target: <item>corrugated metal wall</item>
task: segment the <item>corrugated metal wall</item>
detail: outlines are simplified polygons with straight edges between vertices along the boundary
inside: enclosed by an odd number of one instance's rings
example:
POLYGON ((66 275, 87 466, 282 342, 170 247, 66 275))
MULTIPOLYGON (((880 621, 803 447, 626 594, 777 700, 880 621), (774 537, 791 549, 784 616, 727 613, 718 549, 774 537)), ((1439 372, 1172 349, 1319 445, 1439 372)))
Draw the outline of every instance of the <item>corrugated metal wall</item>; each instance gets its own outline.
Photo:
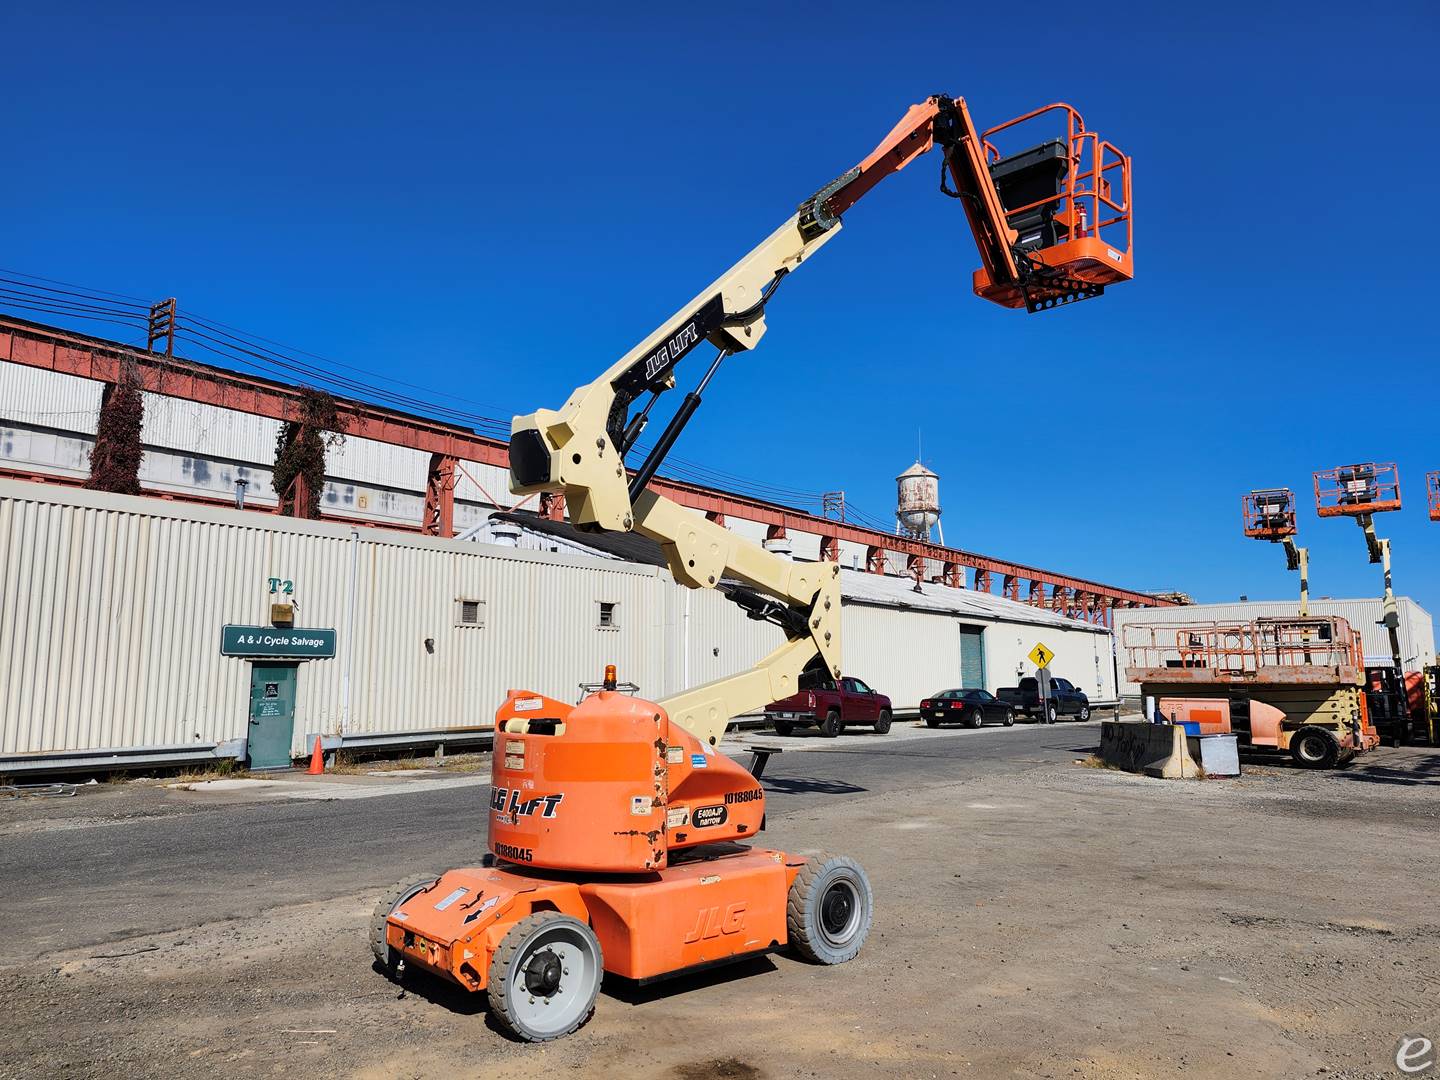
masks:
MULTIPOLYGON (((147 392, 143 395, 145 411, 141 437, 146 445, 178 451, 188 455, 200 452, 209 457, 241 463, 273 463, 280 422, 266 417, 192 401, 147 392)), ((91 382, 92 386, 99 387, 104 384, 91 382)))
POLYGON ((856 604, 844 607, 845 671, 890 697, 896 710, 914 710, 923 698, 948 687, 961 685, 960 624, 953 616, 856 604))
POLYGON ((595 681, 608 661, 654 693, 667 682, 665 638, 655 624, 675 586, 657 569, 420 538, 199 507, 170 507, 148 500, 0 480, 0 754, 223 742, 245 736, 249 663, 219 655, 219 630, 225 623, 264 624, 271 576, 295 581, 299 625, 337 627, 341 637, 337 659, 304 663, 300 674, 294 749, 301 751, 306 731, 339 731, 346 700, 345 671, 350 664, 348 732, 376 734, 488 723, 508 687, 521 686, 573 701, 579 681, 595 681), (454 603, 461 598, 485 601, 485 626, 457 627, 454 603), (617 602, 617 629, 598 629, 598 601, 617 602), (352 562, 355 568, 354 631, 346 633, 352 562))
POLYGON ((103 388, 103 383, 14 363, 0 363, 0 399, 5 409, 0 423, 23 424, 73 433, 94 435, 103 388))
MULTIPOLYGON (((227 623, 262 625, 268 621, 270 577, 294 581, 298 625, 338 629, 337 658, 301 664, 292 750, 300 755, 311 733, 390 734, 487 725, 509 688, 524 688, 575 701, 581 681, 597 682, 607 662, 654 697, 745 669, 780 643, 778 629, 749 619, 715 592, 680 589, 663 569, 583 556, 518 550, 35 484, 0 479, 0 754, 216 744, 246 737, 250 663, 219 655, 220 628, 227 623), (458 600, 483 602, 483 626, 458 626, 458 600), (613 627, 600 627, 599 603, 615 604, 613 627)), ((892 697, 898 710, 913 709, 922 697, 960 681, 960 626, 984 625, 988 687, 1008 681, 1008 640, 1028 648, 1037 634, 1078 669, 1108 636, 1087 630, 964 619, 948 612, 846 602, 846 669, 892 697)), ((1057 661, 1057 673, 1079 679, 1057 661)))

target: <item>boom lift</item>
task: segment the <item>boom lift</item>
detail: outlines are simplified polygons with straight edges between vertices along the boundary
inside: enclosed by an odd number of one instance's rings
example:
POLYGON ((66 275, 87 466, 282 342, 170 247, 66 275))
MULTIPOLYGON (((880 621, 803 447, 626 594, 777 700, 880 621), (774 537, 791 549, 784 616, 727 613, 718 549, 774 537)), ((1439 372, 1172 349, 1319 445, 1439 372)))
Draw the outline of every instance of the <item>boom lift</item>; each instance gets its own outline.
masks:
POLYGON ((1253 490, 1242 498, 1243 529, 1246 536, 1274 543, 1282 543, 1287 557, 1287 569, 1300 572, 1300 595, 1299 614, 1302 619, 1309 617, 1308 598, 1309 589, 1308 572, 1308 549, 1297 546, 1294 539, 1297 532, 1296 506, 1293 492, 1287 488, 1253 490))
POLYGON ((392 972, 413 966, 488 995, 493 1017, 521 1039, 541 1041, 568 1034, 590 1014, 604 971, 642 982, 789 944, 811 961, 833 965, 855 956, 869 932, 873 894, 863 870, 848 857, 802 856, 745 846, 765 824, 764 792, 755 775, 715 750, 732 718, 796 692, 800 674, 814 663, 841 675, 839 564, 791 562, 657 494, 647 486, 726 357, 755 348, 764 336, 769 306, 783 280, 841 232, 842 218, 872 187, 934 148, 941 151, 941 190, 960 201, 981 256, 971 287, 983 299, 1033 312, 1096 296, 1132 275, 1129 158, 1088 130, 1074 108, 1056 103, 978 135, 963 100, 937 95, 911 108, 868 157, 814 193, 770 236, 560 407, 514 418, 510 451, 512 492, 563 492, 572 524, 586 531, 634 531, 660 543, 675 581, 692 588, 717 588, 750 615, 779 625, 786 641, 752 669, 652 702, 617 692, 614 668, 607 669, 604 689, 575 705, 513 689, 497 713, 488 855, 480 867, 456 869, 399 887, 378 904, 371 932, 376 961, 392 972), (626 463, 660 395, 675 386, 677 364, 704 341, 717 349, 708 367, 633 473, 626 463), (1004 158, 991 137, 1040 118, 1062 121, 1062 136, 1004 158))
POLYGON ((1398 632, 1399 621, 1398 608, 1392 585, 1390 541, 1376 535, 1373 519, 1375 513, 1399 510, 1402 506, 1397 467, 1394 463, 1363 462, 1316 472, 1314 478, 1317 512, 1322 517, 1351 516, 1364 531, 1370 563, 1382 565, 1384 593, 1381 624, 1387 631, 1392 661, 1391 667, 1366 667, 1369 689, 1368 697, 1375 726, 1395 745, 1408 740, 1413 729, 1411 701, 1398 632))

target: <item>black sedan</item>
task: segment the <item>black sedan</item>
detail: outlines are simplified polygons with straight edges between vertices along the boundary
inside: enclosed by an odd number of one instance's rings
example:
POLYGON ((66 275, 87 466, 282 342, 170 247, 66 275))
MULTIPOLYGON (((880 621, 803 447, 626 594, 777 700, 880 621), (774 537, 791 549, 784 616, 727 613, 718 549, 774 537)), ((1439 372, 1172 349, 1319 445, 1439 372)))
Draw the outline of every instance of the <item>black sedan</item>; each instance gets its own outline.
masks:
POLYGON ((1012 726, 1014 721, 1011 705, 997 699, 987 691, 979 689, 950 689, 923 700, 920 704, 920 714, 929 727, 936 728, 943 722, 959 721, 972 728, 977 728, 988 722, 1012 726))

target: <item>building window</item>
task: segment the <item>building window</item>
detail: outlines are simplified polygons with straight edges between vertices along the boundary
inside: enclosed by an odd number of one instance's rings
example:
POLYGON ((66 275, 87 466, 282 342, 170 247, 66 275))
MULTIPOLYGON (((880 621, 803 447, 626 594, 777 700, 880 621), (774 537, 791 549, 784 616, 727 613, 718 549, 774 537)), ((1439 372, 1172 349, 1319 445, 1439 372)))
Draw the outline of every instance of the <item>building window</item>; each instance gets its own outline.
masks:
POLYGON ((613 629, 618 628, 618 604, 614 602, 608 602, 600 601, 598 605, 597 627, 601 629, 613 629))
POLYGON ((485 623, 485 602, 481 600, 467 599, 456 600, 455 613, 455 626, 460 627, 483 627, 485 623))

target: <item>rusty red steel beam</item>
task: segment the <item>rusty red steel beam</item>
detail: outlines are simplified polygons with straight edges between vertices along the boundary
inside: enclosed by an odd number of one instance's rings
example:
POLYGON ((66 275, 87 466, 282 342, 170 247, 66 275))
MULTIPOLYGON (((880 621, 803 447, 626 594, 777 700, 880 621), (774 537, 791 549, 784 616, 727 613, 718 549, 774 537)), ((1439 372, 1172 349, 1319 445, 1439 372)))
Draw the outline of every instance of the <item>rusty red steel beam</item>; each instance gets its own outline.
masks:
MULTIPOLYGON (((294 386, 182 358, 153 354, 116 342, 0 314, 0 359, 103 382, 116 382, 124 358, 136 362, 143 390, 284 421, 298 419, 301 396, 294 386)), ((865 547, 869 566, 880 565, 886 552, 966 566, 988 575, 993 573, 1046 584, 1065 593, 1083 590, 1136 606, 1170 606, 1168 602, 1151 595, 963 550, 898 536, 736 494, 726 493, 658 476, 651 486, 676 502, 714 517, 732 515, 766 525, 821 536, 823 546, 834 551, 841 540, 865 547)), ((338 400, 349 425, 346 433, 447 458, 480 462, 508 470, 508 444, 459 427, 347 399, 338 400)))

